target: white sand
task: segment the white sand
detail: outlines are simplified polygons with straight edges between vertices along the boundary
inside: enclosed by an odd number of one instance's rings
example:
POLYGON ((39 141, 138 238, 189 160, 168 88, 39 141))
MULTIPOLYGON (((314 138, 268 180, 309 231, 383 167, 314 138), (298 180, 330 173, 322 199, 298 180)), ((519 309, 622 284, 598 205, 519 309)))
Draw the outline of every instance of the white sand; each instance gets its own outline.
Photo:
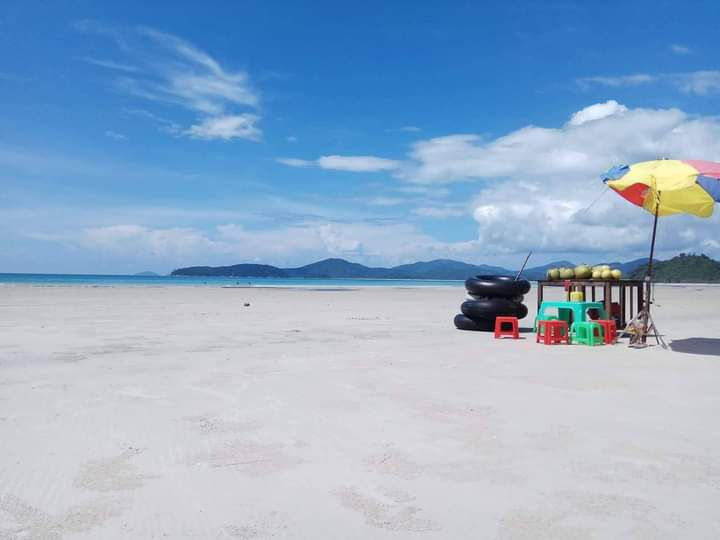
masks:
POLYGON ((496 341, 488 334, 456 331, 450 323, 464 294, 454 289, 372 289, 335 292, 292 290, 197 288, 46 288, 20 286, 0 288, 0 538, 190 538, 427 539, 719 538, 720 530, 720 287, 659 288, 656 321, 677 350, 535 345, 532 333, 522 341, 496 341))

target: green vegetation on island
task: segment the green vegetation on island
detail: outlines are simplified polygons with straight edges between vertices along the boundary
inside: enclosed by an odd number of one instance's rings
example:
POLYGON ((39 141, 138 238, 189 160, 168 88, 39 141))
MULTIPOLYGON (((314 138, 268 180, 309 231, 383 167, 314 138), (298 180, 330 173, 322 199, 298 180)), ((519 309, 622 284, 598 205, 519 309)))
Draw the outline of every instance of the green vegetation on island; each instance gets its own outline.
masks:
MULTIPOLYGON (((658 261, 653 264, 653 281, 657 282, 678 283, 693 283, 720 282, 720 263, 703 254, 699 255, 683 253, 666 261, 658 261)), ((647 265, 645 264, 634 271, 631 275, 631 279, 643 279, 647 271, 647 265)))

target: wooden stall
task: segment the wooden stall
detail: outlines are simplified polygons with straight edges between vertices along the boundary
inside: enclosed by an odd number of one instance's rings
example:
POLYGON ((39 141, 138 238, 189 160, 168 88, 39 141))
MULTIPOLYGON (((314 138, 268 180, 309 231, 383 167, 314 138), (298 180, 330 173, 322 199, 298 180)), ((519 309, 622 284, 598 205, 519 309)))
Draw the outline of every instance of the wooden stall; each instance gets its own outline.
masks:
POLYGON ((570 301, 570 291, 582 291, 586 301, 602 301, 608 314, 612 314, 612 304, 616 302, 620 308, 619 319, 620 317, 619 328, 624 328, 629 321, 641 310, 644 302, 644 281, 636 280, 588 280, 573 279, 567 280, 548 281, 544 280, 538 281, 537 292, 537 304, 539 308, 543 300, 545 287, 563 287, 566 292, 566 299, 570 301))

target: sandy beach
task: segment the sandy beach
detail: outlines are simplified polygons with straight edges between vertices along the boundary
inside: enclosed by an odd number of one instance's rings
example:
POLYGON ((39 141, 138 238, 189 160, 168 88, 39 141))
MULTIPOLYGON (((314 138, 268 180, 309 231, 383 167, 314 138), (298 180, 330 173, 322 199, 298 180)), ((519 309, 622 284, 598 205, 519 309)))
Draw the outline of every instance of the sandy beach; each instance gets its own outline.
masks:
MULTIPOLYGON (((295 538, 559 539, 564 538, 716 538, 720 536, 720 433, 716 428, 720 407, 720 287, 658 287, 655 317, 672 350, 536 345, 532 333, 517 341, 495 341, 490 334, 456 331, 451 322, 465 294, 461 289, 358 288, 353 290, 229 289, 210 287, 49 287, 5 286, 0 291, 0 539, 295 538)), ((530 314, 535 312, 534 296, 528 295, 530 314)))

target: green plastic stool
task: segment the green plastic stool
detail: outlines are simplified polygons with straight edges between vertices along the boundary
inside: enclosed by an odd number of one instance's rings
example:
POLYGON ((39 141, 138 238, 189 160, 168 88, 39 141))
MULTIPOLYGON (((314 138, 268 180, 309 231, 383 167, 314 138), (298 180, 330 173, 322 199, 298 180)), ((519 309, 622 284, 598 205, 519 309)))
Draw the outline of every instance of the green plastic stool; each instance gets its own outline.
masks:
POLYGON ((571 336, 573 344, 584 344, 590 346, 600 345, 604 343, 604 334, 602 326, 597 323, 588 321, 584 322, 574 322, 571 326, 571 336), (595 330, 597 330, 597 336, 595 331, 595 330))

